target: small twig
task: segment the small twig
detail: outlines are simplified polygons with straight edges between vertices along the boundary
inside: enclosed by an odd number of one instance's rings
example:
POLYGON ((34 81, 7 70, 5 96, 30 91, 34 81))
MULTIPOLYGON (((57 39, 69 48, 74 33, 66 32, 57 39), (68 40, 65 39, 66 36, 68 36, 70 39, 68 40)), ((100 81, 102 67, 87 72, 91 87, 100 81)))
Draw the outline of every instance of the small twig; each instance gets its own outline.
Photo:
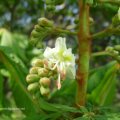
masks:
POLYGON ((60 33, 64 33, 70 35, 77 35, 77 32, 73 32, 68 30, 64 30, 60 28, 56 27, 55 29, 54 27, 54 31, 60 33))
POLYGON ((107 37, 111 35, 120 35, 120 28, 119 27, 115 28, 109 27, 105 29, 104 30, 94 34, 91 36, 93 39, 104 37, 107 37))
POLYGON ((96 52, 91 55, 93 57, 101 56, 110 55, 109 53, 105 51, 100 51, 102 52, 96 52))

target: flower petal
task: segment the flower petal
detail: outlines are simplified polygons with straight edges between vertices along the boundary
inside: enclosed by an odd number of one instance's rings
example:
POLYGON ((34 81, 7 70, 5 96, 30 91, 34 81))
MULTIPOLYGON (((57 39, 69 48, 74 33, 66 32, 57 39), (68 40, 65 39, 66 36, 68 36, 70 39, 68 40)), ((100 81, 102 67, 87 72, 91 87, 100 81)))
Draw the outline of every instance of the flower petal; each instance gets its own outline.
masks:
POLYGON ((75 58, 73 54, 72 53, 72 49, 70 48, 66 50, 66 52, 65 50, 63 54, 64 58, 64 61, 68 62, 68 61, 72 63, 73 64, 75 64, 75 58))
POLYGON ((50 59, 55 59, 55 52, 54 48, 51 48, 47 47, 44 52, 44 54, 43 54, 45 58, 50 59))
POLYGON ((71 65, 72 66, 67 67, 67 72, 66 76, 67 74, 66 78, 71 79, 75 79, 75 77, 76 71, 75 66, 71 65))
POLYGON ((62 50, 66 50, 67 49, 66 46, 66 39, 61 37, 60 37, 58 38, 57 39, 55 45, 56 50, 58 51, 62 50))

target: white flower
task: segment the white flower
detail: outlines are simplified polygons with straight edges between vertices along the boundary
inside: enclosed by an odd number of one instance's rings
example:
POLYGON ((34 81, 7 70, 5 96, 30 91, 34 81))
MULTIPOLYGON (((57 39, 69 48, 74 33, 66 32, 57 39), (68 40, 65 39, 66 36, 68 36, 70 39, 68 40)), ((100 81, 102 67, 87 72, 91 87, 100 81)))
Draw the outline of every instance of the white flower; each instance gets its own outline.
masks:
POLYGON ((66 39, 61 37, 57 38, 55 45, 55 48, 51 48, 47 47, 44 53, 44 57, 51 63, 52 63, 56 64, 52 67, 49 68, 52 70, 56 68, 57 68, 58 73, 58 77, 57 86, 59 90, 61 87, 60 79, 61 81, 61 79, 65 79, 66 76, 70 78, 70 79, 74 79, 75 77, 75 57, 72 53, 72 49, 71 48, 67 49, 66 44, 66 39))
POLYGON ((120 21, 120 8, 119 6, 118 13, 118 18, 120 21))

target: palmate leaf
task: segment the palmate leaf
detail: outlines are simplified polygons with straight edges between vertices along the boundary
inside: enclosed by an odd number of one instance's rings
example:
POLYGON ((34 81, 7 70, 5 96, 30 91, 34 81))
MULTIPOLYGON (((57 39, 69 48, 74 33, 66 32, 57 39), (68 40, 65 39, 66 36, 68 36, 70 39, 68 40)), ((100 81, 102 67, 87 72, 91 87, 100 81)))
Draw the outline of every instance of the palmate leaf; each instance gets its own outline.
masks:
MULTIPOLYGON (((106 69, 105 67, 106 71, 105 72, 103 68, 104 74, 103 76, 102 74, 102 78, 97 76, 97 79, 96 80, 100 81, 99 84, 96 85, 96 87, 91 93, 89 97, 91 101, 98 104, 104 106, 102 105, 107 105, 111 104, 114 98, 115 94, 116 76, 117 66, 117 62, 113 61, 115 62, 112 62, 108 64, 110 66, 106 69)), ((97 72, 101 72, 101 69, 100 71, 98 70, 97 72)), ((99 75, 101 75, 100 73, 99 75)))
POLYGON ((36 113, 36 109, 39 108, 35 106, 38 106, 33 102, 31 97, 26 90, 26 85, 27 87, 25 80, 26 73, 25 68, 24 70, 22 66, 21 68, 20 60, 17 64, 9 55, 11 54, 6 52, 7 51, 11 51, 8 48, 4 47, 0 47, 0 62, 2 62, 8 70, 10 73, 12 77, 12 87, 11 87, 14 99, 15 99, 16 105, 20 108, 25 108, 25 110, 23 112, 28 115, 28 114, 35 113, 36 113))

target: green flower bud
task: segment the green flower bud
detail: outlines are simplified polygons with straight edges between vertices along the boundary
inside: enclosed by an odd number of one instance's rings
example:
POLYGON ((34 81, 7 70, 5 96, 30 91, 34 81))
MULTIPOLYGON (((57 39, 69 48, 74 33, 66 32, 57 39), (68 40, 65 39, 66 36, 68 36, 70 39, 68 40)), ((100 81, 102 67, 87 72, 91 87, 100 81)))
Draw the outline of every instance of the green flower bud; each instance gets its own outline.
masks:
POLYGON ((55 3, 55 0, 46 0, 46 5, 51 5, 55 3))
POLYGON ((37 25, 34 26, 36 27, 34 27, 37 32, 41 32, 43 29, 41 26, 37 25))
POLYGON ((115 45, 114 48, 115 50, 120 51, 120 45, 115 45))
POLYGON ((113 47, 109 46, 106 48, 107 53, 108 52, 111 52, 115 49, 113 47))
POLYGON ((119 56, 119 52, 115 50, 113 50, 113 55, 117 56, 118 54, 119 56))
POLYGON ((86 3, 90 5, 93 5, 94 3, 94 1, 92 0, 86 0, 86 3))
POLYGON ((41 86, 48 87, 50 86, 50 82, 51 82, 49 78, 45 77, 41 78, 39 82, 41 86))
POLYGON ((55 6, 53 5, 47 5, 46 9, 49 11, 54 11, 55 10, 55 6))
POLYGON ((35 37, 35 38, 40 36, 39 32, 38 32, 34 30, 31 32, 31 36, 34 37, 35 37))
POLYGON ((92 24, 94 23, 94 21, 92 17, 89 17, 89 23, 92 24))
POLYGON ((116 57, 118 58, 119 62, 120 60, 120 55, 116 57))
POLYGON ((48 96, 50 92, 50 89, 48 88, 46 88, 42 86, 41 85, 40 90, 41 95, 48 96))
POLYGON ((32 45, 33 46, 37 44, 38 40, 38 38, 31 37, 30 41, 30 45, 32 45))
POLYGON ((120 19, 119 21, 118 15, 115 15, 112 19, 112 25, 115 26, 120 24, 120 19))
POLYGON ((32 74, 38 74, 38 69, 41 67, 33 67, 31 68, 29 73, 32 74))
POLYGON ((66 0, 55 0, 55 5, 60 5, 61 4, 66 0))
POLYGON ((44 44, 40 41, 36 44, 36 46, 39 50, 39 48, 44 48, 44 44))
POLYGON ((54 73, 52 72, 54 71, 50 71, 48 74, 49 78, 51 75, 52 77, 54 73))
POLYGON ((40 77, 36 74, 29 74, 28 76, 27 74, 26 81, 29 83, 35 82, 39 81, 40 77))
POLYGON ((40 75, 42 77, 48 76, 49 71, 45 68, 42 68, 38 69, 38 75, 40 75))
POLYGON ((33 83, 29 85, 28 84, 27 90, 32 93, 33 93, 39 89, 39 85, 38 82, 34 82, 36 83, 33 83))
POLYGON ((52 22, 49 20, 45 18, 39 18, 38 21, 38 23, 40 26, 51 27, 53 26, 53 22, 52 22))
POLYGON ((44 66, 43 61, 42 59, 38 59, 34 61, 33 66, 38 67, 43 67, 44 66))

